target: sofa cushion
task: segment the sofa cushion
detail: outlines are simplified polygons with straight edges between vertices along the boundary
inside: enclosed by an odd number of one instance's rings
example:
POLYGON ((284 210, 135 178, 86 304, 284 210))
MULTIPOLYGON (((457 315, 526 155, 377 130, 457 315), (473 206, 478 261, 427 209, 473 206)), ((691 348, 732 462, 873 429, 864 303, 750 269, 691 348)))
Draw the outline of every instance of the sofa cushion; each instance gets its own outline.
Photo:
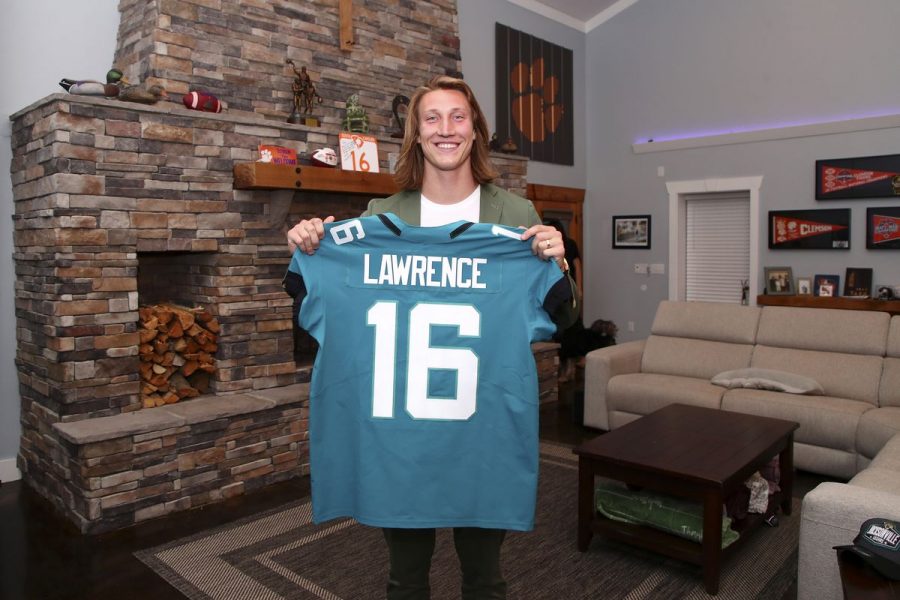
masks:
POLYGON ((869 404, 849 399, 826 396, 811 396, 787 394, 764 390, 742 389, 726 390, 722 400, 722 409, 761 416, 778 418, 797 422, 801 425, 795 432, 794 437, 796 441, 855 453, 857 425, 862 415, 873 408, 869 404))
POLYGON ((738 344, 683 338, 668 337, 654 334, 647 339, 642 357, 641 372, 685 376, 708 380, 718 373, 750 366, 750 361, 753 351, 753 345, 738 344))
POLYGON ((857 451, 866 458, 872 459, 881 453, 887 442, 900 433, 900 407, 883 407, 868 411, 861 416, 857 431, 857 451))
POLYGON ((900 473, 894 470, 871 466, 859 473, 849 481, 849 485, 862 487, 868 489, 892 493, 898 496, 898 503, 900 503, 900 473))
POLYGON ((824 389, 826 395, 866 402, 877 406, 879 382, 881 376, 883 359, 879 356, 872 356, 846 353, 803 350, 756 345, 750 366, 787 371, 812 378, 820 383, 824 389))
POLYGON ((659 304, 651 330, 651 334, 672 337, 678 337, 743 344, 754 344, 760 312, 760 308, 728 303, 663 301, 659 304))
POLYGON ((900 435, 896 435, 888 441, 873 460, 870 466, 892 470, 900 475, 900 435))
POLYGON ((884 359, 880 385, 879 390, 879 407, 891 406, 900 407, 900 358, 889 357, 884 359))
POLYGON ((891 319, 888 336, 886 356, 900 358, 900 315, 894 315, 891 319))
POLYGON ((823 350, 828 352, 884 356, 890 319, 890 315, 885 312, 789 307, 766 306, 762 309, 756 343, 774 347, 813 350, 823 350))
POLYGON ((717 374, 712 379, 710 383, 731 389, 740 388, 762 389, 796 394, 823 395, 824 391, 820 384, 811 378, 796 374, 772 369, 747 368, 727 371, 717 374))
POLYGON ((607 391, 607 405, 610 413, 619 411, 643 416, 674 403, 679 403, 716 409, 721 408, 721 399, 725 391, 722 387, 710 385, 709 380, 668 375, 640 373, 618 375, 610 379, 607 391))

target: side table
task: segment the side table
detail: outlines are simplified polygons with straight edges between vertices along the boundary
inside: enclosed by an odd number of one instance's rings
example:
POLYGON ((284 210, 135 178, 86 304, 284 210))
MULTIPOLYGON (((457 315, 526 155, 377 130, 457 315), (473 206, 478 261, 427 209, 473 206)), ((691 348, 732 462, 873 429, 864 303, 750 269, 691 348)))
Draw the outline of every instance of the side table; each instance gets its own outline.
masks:
POLYGON ((845 549, 837 549, 837 558, 841 577, 843 592, 845 600, 900 600, 900 581, 892 581, 882 576, 868 565, 857 555, 845 549))

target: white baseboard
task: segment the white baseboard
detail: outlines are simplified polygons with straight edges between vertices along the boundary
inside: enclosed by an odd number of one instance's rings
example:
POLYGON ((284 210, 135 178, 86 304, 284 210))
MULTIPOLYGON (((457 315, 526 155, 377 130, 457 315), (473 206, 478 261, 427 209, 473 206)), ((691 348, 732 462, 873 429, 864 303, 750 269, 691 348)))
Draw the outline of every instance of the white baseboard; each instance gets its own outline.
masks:
POLYGON ((6 459, 0 460, 0 482, 7 483, 21 479, 21 471, 16 467, 16 458, 6 459))

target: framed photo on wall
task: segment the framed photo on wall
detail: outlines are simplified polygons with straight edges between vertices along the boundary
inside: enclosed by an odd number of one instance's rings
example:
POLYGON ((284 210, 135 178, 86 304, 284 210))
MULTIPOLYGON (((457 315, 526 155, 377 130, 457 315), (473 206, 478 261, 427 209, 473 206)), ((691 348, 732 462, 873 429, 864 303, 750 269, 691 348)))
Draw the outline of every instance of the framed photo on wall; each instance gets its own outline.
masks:
POLYGON ((812 295, 812 279, 808 277, 797 277, 797 295, 812 295))
POLYGON ((840 277, 837 275, 828 275, 818 274, 814 276, 813 290, 815 296, 826 297, 830 297, 837 296, 839 292, 839 285, 840 277))
POLYGON ((792 271, 792 267, 765 267, 766 295, 794 295, 795 291, 792 271))
POLYGON ((900 154, 850 158, 817 160, 815 166, 816 192, 815 196, 817 200, 872 198, 887 198, 900 196, 900 154))
POLYGON ((900 249, 900 207, 868 207, 866 213, 866 249, 900 249))
POLYGON ((612 219, 612 248, 628 248, 649 249, 651 246, 651 215, 628 215, 626 216, 614 216, 612 219))
POLYGON ((818 209, 816 210, 797 210, 769 211, 769 249, 850 249, 850 209, 818 209))

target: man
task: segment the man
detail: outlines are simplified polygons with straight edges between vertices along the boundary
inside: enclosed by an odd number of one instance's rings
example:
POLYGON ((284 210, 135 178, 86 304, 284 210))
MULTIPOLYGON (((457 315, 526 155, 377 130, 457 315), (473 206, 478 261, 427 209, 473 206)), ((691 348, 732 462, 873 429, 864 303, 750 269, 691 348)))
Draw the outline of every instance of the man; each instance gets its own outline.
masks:
MULTIPOLYGON (((530 241, 531 252, 543 261, 556 261, 563 273, 567 270, 562 234, 553 227, 543 225, 530 202, 490 184, 496 174, 490 163, 488 148, 489 135, 486 120, 469 86, 461 80, 441 75, 419 89, 412 97, 395 178, 403 191, 388 198, 372 200, 363 216, 391 214, 414 226, 438 227, 462 221, 528 227, 521 234, 521 240, 530 241)), ((435 540, 435 529, 383 527, 391 562, 387 596, 389 600, 419 600, 429 598, 429 571, 435 540)), ((477 527, 454 527, 454 538, 463 576, 463 599, 470 600, 506 597, 506 585, 500 570, 500 550, 506 530, 477 527)), ((288 232, 289 247, 307 254, 315 254, 333 217, 303 220, 288 232)), ((567 276, 563 281, 567 300, 558 304, 552 319, 558 328, 564 329, 574 322, 578 313, 574 285, 567 276)), ((535 262, 534 269, 549 268, 545 263, 535 262)))

